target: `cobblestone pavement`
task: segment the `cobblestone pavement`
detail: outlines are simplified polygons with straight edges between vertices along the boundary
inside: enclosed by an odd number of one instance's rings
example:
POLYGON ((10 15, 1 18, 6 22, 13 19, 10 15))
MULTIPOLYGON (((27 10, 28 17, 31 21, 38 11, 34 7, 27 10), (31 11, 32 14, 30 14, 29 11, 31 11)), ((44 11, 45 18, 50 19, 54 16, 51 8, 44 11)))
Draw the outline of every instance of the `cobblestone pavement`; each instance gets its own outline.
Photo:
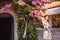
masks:
MULTIPOLYGON (((55 29, 51 29, 52 39, 50 40, 60 40, 60 28, 53 28, 55 29)), ((43 34, 44 30, 40 30, 38 36, 38 40, 43 40, 43 34)))

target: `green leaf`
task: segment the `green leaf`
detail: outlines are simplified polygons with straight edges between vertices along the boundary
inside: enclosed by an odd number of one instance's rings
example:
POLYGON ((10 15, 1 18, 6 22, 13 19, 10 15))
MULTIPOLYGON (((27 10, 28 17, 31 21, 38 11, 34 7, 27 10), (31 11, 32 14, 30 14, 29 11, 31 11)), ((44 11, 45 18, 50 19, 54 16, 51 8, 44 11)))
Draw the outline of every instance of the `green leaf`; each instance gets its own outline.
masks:
POLYGON ((31 6, 27 7, 22 11, 30 12, 32 10, 36 10, 36 8, 31 6))

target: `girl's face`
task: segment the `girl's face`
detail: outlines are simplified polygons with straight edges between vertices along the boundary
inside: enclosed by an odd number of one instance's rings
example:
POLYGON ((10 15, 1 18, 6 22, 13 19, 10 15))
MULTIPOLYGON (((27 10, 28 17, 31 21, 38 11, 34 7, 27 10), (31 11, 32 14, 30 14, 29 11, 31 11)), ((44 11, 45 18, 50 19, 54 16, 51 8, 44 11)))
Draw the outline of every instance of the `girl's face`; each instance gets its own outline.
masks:
POLYGON ((48 16, 47 15, 45 19, 48 20, 48 16))

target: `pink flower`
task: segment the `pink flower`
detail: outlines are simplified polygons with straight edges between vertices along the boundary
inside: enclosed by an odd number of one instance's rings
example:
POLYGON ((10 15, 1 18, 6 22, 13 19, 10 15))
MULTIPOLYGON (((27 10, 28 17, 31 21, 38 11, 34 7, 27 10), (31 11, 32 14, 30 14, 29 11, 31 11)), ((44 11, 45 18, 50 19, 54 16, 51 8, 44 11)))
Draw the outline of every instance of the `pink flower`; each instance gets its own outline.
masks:
POLYGON ((36 1, 32 1, 32 3, 33 5, 37 5, 36 1))
POLYGON ((24 6, 25 4, 26 3, 21 0, 19 0, 18 3, 19 5, 24 6))
POLYGON ((36 6, 39 5, 40 5, 40 1, 38 0, 33 0, 32 3, 32 4, 36 6))
POLYGON ((3 7, 1 10, 3 11, 7 11, 7 9, 3 7))
POLYGON ((40 10, 45 11, 46 9, 47 8, 40 7, 40 10))
POLYGON ((39 5, 35 6, 38 7, 36 8, 40 10, 41 7, 39 5))
POLYGON ((31 5, 28 4, 24 4, 28 7, 31 5))
POLYGON ((40 6, 36 6, 37 8, 38 9, 43 11, 47 10, 46 9, 40 6))
POLYGON ((11 9, 12 4, 6 4, 5 6, 0 9, 3 11, 7 11, 10 7, 11 9))
POLYGON ((8 9, 11 8, 12 4, 6 4, 4 7, 8 9))
POLYGON ((29 15, 33 17, 36 17, 39 21, 41 17, 40 15, 40 12, 37 10, 33 10, 35 11, 31 11, 31 13, 29 15))

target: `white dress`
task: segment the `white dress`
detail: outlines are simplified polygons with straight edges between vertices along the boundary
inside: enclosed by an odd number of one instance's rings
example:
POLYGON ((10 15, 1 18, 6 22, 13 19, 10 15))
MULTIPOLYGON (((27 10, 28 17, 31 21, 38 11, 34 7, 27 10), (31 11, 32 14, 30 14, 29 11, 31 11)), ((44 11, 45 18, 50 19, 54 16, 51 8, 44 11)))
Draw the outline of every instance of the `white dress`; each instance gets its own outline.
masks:
POLYGON ((43 39, 46 39, 47 40, 47 39, 51 40, 52 38, 52 36, 50 30, 44 30, 43 35, 43 39))

